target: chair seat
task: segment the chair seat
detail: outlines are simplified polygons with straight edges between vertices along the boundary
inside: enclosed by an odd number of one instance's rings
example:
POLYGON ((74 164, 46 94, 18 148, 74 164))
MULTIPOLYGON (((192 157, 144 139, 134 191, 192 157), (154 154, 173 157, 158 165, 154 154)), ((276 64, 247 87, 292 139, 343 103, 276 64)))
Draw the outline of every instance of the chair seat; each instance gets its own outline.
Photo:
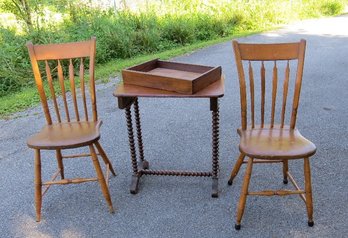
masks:
POLYGON ((288 127, 281 128, 278 126, 273 128, 258 128, 242 130, 241 128, 238 129, 238 133, 240 136, 240 143, 239 147, 240 151, 250 157, 261 159, 296 159, 308 157, 316 153, 316 146, 310 141, 301 135, 297 129, 291 129, 288 127))
POLYGON ((75 122, 57 123, 43 127, 40 132, 32 136, 27 140, 27 144, 30 148, 41 149, 55 149, 74 148, 87 145, 92 143, 96 141, 100 138, 100 133, 99 129, 101 125, 102 121, 93 121, 89 122, 83 121, 85 122, 75 122))

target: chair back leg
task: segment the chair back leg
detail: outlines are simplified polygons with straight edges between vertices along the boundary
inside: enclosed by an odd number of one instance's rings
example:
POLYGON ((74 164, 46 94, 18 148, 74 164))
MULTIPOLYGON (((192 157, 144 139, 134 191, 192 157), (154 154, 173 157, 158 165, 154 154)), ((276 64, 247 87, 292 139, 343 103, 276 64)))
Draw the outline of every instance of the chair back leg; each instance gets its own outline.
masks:
POLYGON ((232 185, 233 181, 233 180, 237 175, 244 160, 245 156, 243 153, 241 153, 238 158, 236 163, 232 171, 231 172, 230 177, 227 184, 232 185))
POLYGON ((288 184, 288 175, 287 177, 288 169, 288 160, 284 160, 283 163, 283 182, 284 184, 288 184))

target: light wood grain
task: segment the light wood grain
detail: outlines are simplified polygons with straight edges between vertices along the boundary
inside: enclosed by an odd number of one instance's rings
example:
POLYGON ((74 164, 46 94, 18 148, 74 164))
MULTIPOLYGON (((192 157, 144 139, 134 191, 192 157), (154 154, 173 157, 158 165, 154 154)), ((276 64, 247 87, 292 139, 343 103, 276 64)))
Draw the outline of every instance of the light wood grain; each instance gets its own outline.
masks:
POLYGON ((75 84, 74 69, 72 59, 70 59, 69 62, 69 71, 70 89, 72 94, 73 104, 75 112, 76 120, 79 121, 80 121, 80 118, 78 108, 76 93, 75 84))
POLYGON ((60 60, 58 60, 58 74, 59 82, 61 90, 64 106, 66 118, 67 122, 70 122, 70 117, 69 110, 67 102, 66 91, 65 89, 64 78, 62 66, 60 60))
POLYGON ((265 78, 266 76, 266 72, 263 60, 262 62, 261 69, 261 125, 262 129, 264 127, 265 109, 265 102, 266 86, 266 82, 265 78))
POLYGON ((56 114, 58 122, 61 122, 60 111, 59 113, 59 108, 56 97, 53 82, 51 72, 49 65, 47 60, 45 60, 45 66, 47 78, 49 84, 49 88, 51 93, 51 96, 53 101, 56 114))
POLYGON ((82 57, 80 60, 80 63, 79 75, 80 79, 80 85, 82 98, 84 110, 85 120, 88 121, 88 112, 86 100, 85 86, 84 69, 84 62, 82 57))
POLYGON ((277 90, 278 80, 278 71, 277 66, 275 61, 274 63, 273 72, 272 89, 272 100, 271 117, 271 127, 272 129, 274 125, 276 105, 277 90))
POLYGON ((268 196, 279 195, 277 196, 295 195, 299 195, 306 205, 308 218, 308 225, 313 227, 313 211, 309 157, 314 155, 316 151, 316 146, 302 135, 296 127, 296 122, 302 82, 305 50, 306 44, 305 39, 295 43, 259 44, 251 44, 239 43, 233 40, 233 46, 238 74, 240 89, 241 119, 241 127, 237 131, 240 136, 240 140, 239 149, 241 153, 233 168, 228 184, 231 185, 233 180, 238 173, 242 164, 246 163, 243 156, 249 157, 247 168, 244 179, 237 212, 236 229, 240 229, 246 201, 248 195, 268 196), (289 179, 294 186, 296 190, 278 190, 248 191, 249 182, 252 170, 252 164, 259 163, 265 164, 272 163, 282 163, 283 183, 287 184, 289 179), (305 190, 301 190, 289 171, 289 161, 296 159, 304 159, 305 190), (254 104, 255 98, 254 86, 256 81, 251 63, 251 60, 261 64, 260 73, 260 112, 260 123, 256 123, 254 118, 255 110, 254 104), (296 69, 293 100, 291 107, 291 116, 289 125, 285 124, 288 92, 291 85, 290 76, 291 67, 293 64, 296 69), (248 61, 248 69, 250 90, 251 122, 248 122, 247 111, 246 79, 242 61, 248 61), (281 89, 278 89, 278 72, 281 68, 278 64, 285 63, 284 81, 281 89), (276 124, 276 110, 278 94, 282 93, 280 124, 276 124), (269 124, 265 121, 266 105, 266 95, 271 95, 270 118, 269 124), (271 74, 266 72, 265 61, 274 61, 271 74), (272 87, 265 87, 268 80, 272 83, 272 87), (271 93, 267 93, 268 88, 272 88, 271 93), (290 61, 295 62, 290 65, 290 61))
POLYGON ((35 172, 35 192, 36 220, 40 222, 41 216, 42 196, 47 192, 51 185, 58 185, 75 184, 84 182, 99 181, 104 196, 107 201, 110 211, 113 211, 109 190, 99 163, 98 158, 93 146, 96 145, 102 157, 107 169, 115 173, 110 161, 98 141, 100 137, 100 127, 102 122, 98 120, 95 85, 94 75, 95 65, 96 40, 93 36, 90 41, 59 44, 39 45, 33 45, 30 41, 27 45, 34 75, 34 76, 47 124, 41 131, 28 138, 27 145, 31 148, 35 149, 35 160, 34 164, 35 172), (63 158, 81 158, 86 156, 91 157, 97 173, 97 178, 77 178, 65 179, 63 158), (58 171, 53 175, 51 181, 42 182, 41 177, 41 150, 55 150, 58 167, 58 171), (49 108, 49 103, 44 90, 43 83, 38 61, 44 61, 48 84, 57 118, 57 122, 53 122, 49 108), (81 122, 78 105, 78 94, 76 88, 75 72, 73 60, 76 59, 80 60, 79 68, 80 84, 85 120, 81 122), (61 153, 65 149, 70 149, 77 148, 87 146, 92 150, 90 154, 69 155, 65 156, 61 153), (84 58, 89 58, 89 92, 91 99, 91 103, 87 103, 84 67, 84 58), (54 87, 54 76, 57 76, 57 80, 61 90, 61 96, 63 103, 62 112, 59 111, 58 99, 54 87), (68 73, 70 92, 65 87, 64 71, 68 73), (57 74, 52 73, 49 64, 51 63, 57 65, 57 74), (88 104, 92 109, 92 119, 88 115, 88 104), (69 102, 73 104, 70 108, 74 108, 72 113, 69 112, 69 102), (65 112, 66 121, 62 121, 62 116, 65 112), (60 173, 61 180, 55 180, 60 173), (42 185, 45 185, 45 189, 42 193, 42 185), (63 69, 67 64, 67 70, 63 69))
POLYGON ((283 85, 283 100, 282 104, 281 119, 281 128, 285 127, 284 126, 285 120, 285 115, 287 99, 289 85, 290 69, 289 62, 288 60, 285 73, 285 77, 283 85))
POLYGON ((255 126, 255 108, 254 104, 255 100, 254 91, 254 79, 253 70, 250 60, 249 62, 249 71, 250 89, 250 95, 251 113, 251 118, 252 128, 256 127, 255 126))

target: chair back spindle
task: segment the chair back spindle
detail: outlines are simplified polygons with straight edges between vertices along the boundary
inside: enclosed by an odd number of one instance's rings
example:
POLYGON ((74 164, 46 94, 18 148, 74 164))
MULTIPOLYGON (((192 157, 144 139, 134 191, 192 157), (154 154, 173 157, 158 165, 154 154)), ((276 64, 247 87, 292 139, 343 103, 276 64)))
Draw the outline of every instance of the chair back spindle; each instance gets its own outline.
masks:
POLYGON ((253 70, 250 60, 249 63, 249 71, 250 87, 250 93, 251 101, 250 99, 251 109, 251 114, 252 128, 256 127, 255 126, 254 114, 255 110, 254 103, 255 99, 254 98, 254 81, 253 70))
POLYGON ((67 102, 65 86, 64 82, 64 78, 63 71, 60 60, 58 60, 58 74, 59 82, 61 90, 64 106, 67 122, 70 122, 70 117, 69 110, 67 102))
POLYGON ((290 128, 294 129, 296 125, 297 110, 298 110, 302 79, 306 43, 304 39, 299 42, 295 43, 265 44, 251 44, 239 43, 233 40, 233 45, 238 73, 240 88, 241 116, 242 129, 244 130, 248 127, 255 128, 257 114, 255 113, 256 109, 255 102, 257 94, 256 87, 259 87, 261 92, 260 95, 261 102, 260 107, 260 123, 258 123, 261 128, 267 127, 272 128, 276 125, 278 111, 280 112, 280 117, 279 127, 283 128, 285 124, 289 87, 291 78, 290 71, 291 66, 297 67, 294 75, 293 100, 291 107, 290 128), (266 94, 270 95, 271 100, 270 111, 270 119, 268 124, 266 114, 266 94), (247 85, 249 85, 250 105, 250 117, 251 123, 248 123, 247 94, 247 85), (259 78, 254 73, 256 64, 260 64, 259 78), (244 63, 247 63, 247 72, 244 71, 244 63), (277 98, 282 98, 280 103, 277 104, 277 98), (245 75, 248 74, 248 82, 245 75), (268 88, 271 94, 267 94, 268 88), (277 85, 282 83, 282 87, 277 85), (277 105, 281 108, 277 110, 277 105), (279 74, 282 70, 284 73, 279 74), (269 83, 265 82, 269 79, 269 83), (272 73, 267 73, 268 70, 272 73))
POLYGON ((276 61, 274 61, 273 73, 272 88, 272 103, 271 120, 271 128, 273 128, 274 124, 275 111, 276 101, 277 90, 278 76, 278 71, 276 61))
POLYGON ((81 58, 80 61, 80 67, 79 71, 80 83, 81 92, 83 101, 84 112, 85 116, 85 120, 88 121, 88 114, 86 101, 85 88, 84 71, 83 58, 81 58))
POLYGON ((61 120, 60 114, 57 101, 55 94, 55 90, 54 89, 52 77, 50 68, 47 60, 45 60, 46 72, 48 82, 52 98, 54 105, 55 110, 58 122, 59 122, 60 124, 61 120))
POLYGON ((70 43, 42 45, 34 45, 29 41, 27 45, 34 74, 35 81, 38 89, 47 124, 51 125, 54 122, 50 113, 49 100, 51 99, 58 123, 63 122, 62 115, 65 115, 65 122, 71 122, 72 120, 81 121, 79 106, 83 108, 84 120, 88 121, 90 118, 88 114, 88 105, 91 105, 92 111, 92 117, 93 121, 98 121, 95 91, 95 84, 94 73, 95 63, 96 41, 94 36, 89 41, 70 43), (42 82, 44 77, 41 73, 39 62, 44 61, 48 90, 50 94, 49 98, 46 96, 45 87, 46 83, 42 82), (89 60, 89 89, 86 93, 85 66, 86 59, 89 60), (75 74, 75 65, 77 65, 78 76, 80 82, 80 86, 76 85, 75 74), (65 76, 64 72, 68 72, 69 83, 65 83, 65 76), (57 97, 58 90, 61 94, 61 99, 57 97), (69 101, 72 101, 72 107, 70 104, 71 112, 69 109, 69 101), (87 102, 88 94, 90 98, 90 103, 87 102), (54 65, 54 69, 56 73, 50 68, 54 65), (80 93, 77 91, 80 87, 80 93), (67 71, 63 70, 67 67, 67 71))
POLYGON ((285 77, 283 85, 283 99, 282 103, 281 120, 281 128, 285 127, 284 126, 285 116, 285 114, 287 99, 289 83, 290 68, 289 63, 289 59, 287 62, 285 73, 285 77))
POLYGON ((266 71, 264 66, 264 62, 262 60, 261 73, 261 88, 262 92, 261 97, 261 127, 265 126, 264 125, 264 121, 265 107, 265 76, 266 71))

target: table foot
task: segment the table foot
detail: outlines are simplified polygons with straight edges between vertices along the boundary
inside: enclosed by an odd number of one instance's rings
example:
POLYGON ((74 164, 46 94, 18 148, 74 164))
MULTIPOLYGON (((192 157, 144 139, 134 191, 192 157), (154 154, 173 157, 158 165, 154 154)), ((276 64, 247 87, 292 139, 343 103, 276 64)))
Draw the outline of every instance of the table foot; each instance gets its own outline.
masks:
POLYGON ((139 167, 143 169, 144 170, 149 169, 149 162, 146 160, 140 160, 138 163, 139 167))
POLYGON ((130 193, 133 194, 137 194, 138 192, 139 184, 140 176, 136 175, 133 175, 132 177, 130 189, 130 193))
POLYGON ((214 198, 218 198, 218 178, 212 178, 212 197, 214 198))

